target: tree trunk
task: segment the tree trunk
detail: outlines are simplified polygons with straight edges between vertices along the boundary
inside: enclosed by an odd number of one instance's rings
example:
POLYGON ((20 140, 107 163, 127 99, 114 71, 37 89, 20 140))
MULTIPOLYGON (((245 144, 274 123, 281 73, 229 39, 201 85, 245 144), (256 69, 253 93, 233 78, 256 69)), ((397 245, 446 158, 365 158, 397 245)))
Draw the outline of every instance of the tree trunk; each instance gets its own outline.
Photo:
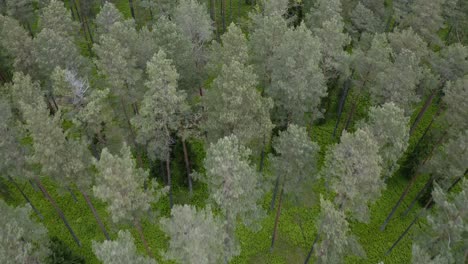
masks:
POLYGON ((23 191, 20 187, 12 177, 8 176, 8 180, 13 183, 16 189, 20 192, 23 197, 29 204, 33 210, 38 216, 42 221, 44 218, 42 214, 39 211, 32 203, 28 197, 23 191))
POLYGON ((279 198, 279 202, 276 214, 274 227, 271 244, 270 251, 271 252, 272 252, 274 248, 274 244, 277 236, 277 232, 278 226, 281 210, 283 197, 283 193, 284 189, 282 185, 279 198))
POLYGON ((265 135, 263 139, 263 144, 261 152, 261 155, 259 170, 261 174, 263 171, 265 155, 266 141, 265 135))
POLYGON ((275 182, 275 184, 274 191, 273 191, 271 203, 269 211, 272 211, 274 208, 276 198, 279 185, 279 181, 280 177, 278 175, 275 182))
POLYGON ((225 11, 225 1, 227 0, 221 0, 221 6, 220 11, 221 15, 222 25, 223 33, 226 32, 226 28, 225 11))
MULTIPOLYGON (((385 221, 380 228, 381 231, 383 231, 395 212, 402 202, 408 193, 410 189, 414 184, 421 174, 420 174, 416 172, 409 183, 407 185, 404 191, 390 213, 387 217, 385 221)), ((428 157, 422 162, 420 166, 424 165, 430 158, 431 157, 434 150, 442 141, 446 134, 446 132, 445 132, 433 147, 428 157)))
POLYGON ((242 0, 238 0, 237 5, 238 3, 238 9, 236 21, 239 23, 240 22, 241 14, 241 10, 242 0))
POLYGON ((434 89, 426 100, 423 106, 420 110, 415 120, 411 126, 410 128, 409 135, 411 136, 417 127, 417 126, 421 120, 428 108, 431 104, 436 94, 437 89, 434 89))
POLYGON ((350 110, 349 114, 347 118, 346 124, 344 129, 347 130, 348 130, 349 127, 352 121, 354 114, 356 110, 356 108, 359 102, 359 98, 355 100, 352 105, 351 112, 350 110))
MULTIPOLYGON (((385 256, 386 256, 392 252, 392 251, 404 237, 426 209, 427 209, 432 202, 433 200, 432 196, 429 200, 421 210, 415 217, 408 227, 405 230, 398 238, 391 247, 386 253, 385 256)), ((447 190, 447 192, 451 192, 449 191, 452 190, 453 187, 461 181, 461 179, 465 177, 466 173, 466 171, 465 170, 465 175, 457 178, 451 185, 447 190)))
POLYGON ((131 13, 133 19, 136 20, 135 15, 134 7, 133 4, 133 0, 129 0, 129 5, 131 13))
POLYGON ((230 15, 230 21, 232 24, 233 20, 233 11, 232 4, 232 0, 229 0, 230 15))
POLYGON ((319 238, 319 235, 318 232, 312 244, 311 249, 310 249, 306 258, 304 264, 308 264, 308 262, 309 262, 313 252, 314 247, 319 238))
POLYGON ((380 230, 383 231, 384 231, 389 222, 396 211, 408 193, 410 189, 414 184, 421 174, 417 173, 415 173, 415 174, 405 188, 405 189, 402 194, 401 194, 399 199, 392 209, 390 213, 387 217, 382 225, 381 224, 380 230))
POLYGON ((148 255, 152 258, 154 258, 153 254, 152 253, 145 237, 139 219, 135 219, 134 221, 134 225, 137 230, 144 245, 148 255))
POLYGON ((210 0, 210 16, 213 21, 215 21, 215 0, 210 0))
POLYGON ((345 104, 347 96, 348 96, 349 89, 351 86, 351 78, 348 78, 345 82, 344 84, 343 91, 339 104, 338 109, 338 114, 336 123, 334 129, 332 137, 334 138, 336 134, 337 129, 339 125, 343 111, 343 108, 345 104))
POLYGON ((70 194, 74 202, 77 203, 78 201, 77 197, 76 196, 73 192, 69 187, 66 187, 67 190, 70 194))
POLYGON ((185 139, 182 139, 182 143, 183 147, 184 157, 186 169, 188 182, 190 195, 191 196, 193 195, 193 191, 191 175, 190 174, 191 172, 190 165, 186 143, 185 139))
POLYGON ((94 43, 94 39, 92 33, 90 29, 89 24, 87 17, 83 18, 85 19, 85 24, 88 32, 89 38, 89 39, 92 45, 94 43))
POLYGON ((121 96, 120 100, 123 111, 124 111, 124 115, 126 119, 131 135, 131 140, 133 144, 136 151, 137 157, 137 166, 141 167, 143 165, 139 149, 138 148, 136 141, 136 135, 131 124, 130 119, 128 115, 124 101, 122 97, 121 96))
POLYGON ((173 200, 172 183, 171 179, 170 162, 170 153, 168 153, 166 159, 166 167, 167 175, 169 190, 169 197, 170 207, 172 210, 173 204, 173 200))
POLYGON ((39 192, 40 190, 34 182, 30 179, 28 181, 32 187, 36 192, 39 192))
POLYGON ((435 177, 433 176, 431 177, 430 177, 426 183, 417 194, 413 200, 411 202, 407 209, 402 214, 402 216, 407 216, 408 212, 409 213, 416 203, 427 189, 429 188, 431 184, 435 179, 435 177))
POLYGON ((81 243, 79 239, 76 235, 71 227, 62 211, 54 200, 47 191, 38 178, 35 178, 34 180, 36 184, 47 198, 54 208, 61 219, 64 223, 72 237, 79 247, 81 247, 81 243))
POLYGON ((80 189, 79 190, 80 192, 84 198, 88 206, 91 210, 95 219, 104 235, 106 238, 106 240, 110 240, 110 237, 106 229, 97 212, 90 199, 86 193, 80 189))

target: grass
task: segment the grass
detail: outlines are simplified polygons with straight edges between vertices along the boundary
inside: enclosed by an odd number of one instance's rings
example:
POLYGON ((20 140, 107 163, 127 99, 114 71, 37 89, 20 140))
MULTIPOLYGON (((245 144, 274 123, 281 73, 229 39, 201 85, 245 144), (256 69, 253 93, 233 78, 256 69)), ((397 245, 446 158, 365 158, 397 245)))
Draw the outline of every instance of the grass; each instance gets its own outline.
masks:
MULTIPOLYGON (((278 237, 274 251, 270 252, 271 235, 274 223, 275 211, 270 212, 262 222, 262 229, 256 233, 248 230, 239 223, 236 234, 242 249, 241 255, 235 258, 231 263, 302 263, 316 234, 315 222, 319 211, 318 198, 320 193, 331 200, 332 195, 326 191, 322 181, 311 186, 304 186, 299 200, 285 199, 280 219, 278 237)), ((412 220, 412 215, 402 218, 400 214, 415 195, 417 191, 424 183, 426 177, 421 177, 407 197, 384 232, 379 231, 379 227, 398 199, 408 181, 409 176, 397 172, 388 182, 387 188, 377 202, 370 206, 371 218, 368 224, 350 222, 353 234, 357 236, 367 253, 366 260, 348 256, 345 263, 377 263, 381 261, 388 263, 409 263, 411 256, 411 235, 418 230, 416 225, 407 237, 403 239, 390 255, 384 256, 387 250, 412 220)), ((78 203, 74 202, 68 192, 59 192, 56 183, 44 178, 44 184, 50 193, 58 202, 83 245, 78 247, 51 206, 39 191, 34 190, 30 184, 24 184, 23 189, 46 219, 42 221, 49 231, 49 235, 58 237, 77 254, 83 256, 87 263, 99 263, 91 250, 92 240, 103 242, 104 238, 83 198, 76 192, 78 203)), ((208 195, 207 189, 200 183, 194 183, 194 197, 189 197, 185 181, 185 170, 180 142, 175 146, 172 167, 174 182, 174 197, 176 203, 188 203, 203 208, 208 195)), ((336 99, 331 102, 326 121, 310 128, 311 139, 317 142, 322 147, 320 161, 322 161, 327 148, 338 141, 331 137, 336 120, 336 99)), ((158 227, 158 219, 154 218, 143 222, 143 229, 153 252, 160 263, 171 263, 161 259, 161 254, 167 247, 168 240, 158 227)), ((130 229, 139 250, 144 255, 145 250, 135 229, 130 226, 117 226, 113 225, 103 203, 93 198, 93 203, 111 234, 112 238, 116 238, 118 229, 130 229)), ((190 145, 192 166, 198 171, 204 170, 201 166, 204 155, 203 144, 194 140, 190 145)), ((435 107, 431 107, 423 118, 411 140, 409 149, 413 148, 435 111, 435 107)), ((370 102, 364 97, 359 103, 354 120, 365 118, 370 102)), ((168 200, 166 196, 153 209, 166 218, 169 214, 168 200)), ((24 201, 18 192, 14 190, 13 186, 9 185, 12 197, 7 201, 14 205, 23 205, 24 201)), ((113 1, 126 18, 131 17, 127 0, 113 1)), ((342 130, 352 101, 357 97, 352 91, 345 106, 341 124, 338 131, 342 130)), ((268 192, 263 201, 263 207, 268 210, 272 194, 268 192)), ((241 5, 241 17, 246 17, 247 12, 252 7, 241 5)), ((152 166, 151 175, 158 178, 158 166, 152 166)), ((338 98, 338 90, 329 91, 331 98, 338 98)), ((135 5, 137 17, 143 14, 141 9, 135 5)), ((233 1, 233 10, 236 15, 238 1, 233 1)), ((217 27, 222 28, 218 13, 217 18, 217 27)), ((227 26, 230 22, 230 16, 227 10, 227 26)), ((413 215, 420 208, 419 204, 413 211, 413 215)), ((258 158, 253 159, 257 164, 258 158)), ((38 221, 38 217, 32 216, 38 221)))

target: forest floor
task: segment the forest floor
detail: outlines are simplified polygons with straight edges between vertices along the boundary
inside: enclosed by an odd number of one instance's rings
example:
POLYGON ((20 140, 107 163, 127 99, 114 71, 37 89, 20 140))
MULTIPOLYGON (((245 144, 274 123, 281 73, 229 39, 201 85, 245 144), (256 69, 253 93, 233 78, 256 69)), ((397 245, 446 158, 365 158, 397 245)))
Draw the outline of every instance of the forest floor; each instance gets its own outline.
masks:
MULTIPOLYGON (((273 252, 270 252, 271 237, 275 218, 275 210, 270 211, 262 222, 262 229, 256 233, 249 231, 239 223, 236 234, 241 247, 241 254, 230 263, 262 263, 281 264, 302 263, 316 235, 315 222, 319 212, 319 195, 332 199, 323 182, 310 184, 306 182, 299 194, 300 199, 295 200, 285 197, 280 219, 278 238, 273 252)), ((421 208, 419 204, 413 209, 412 213, 405 217, 399 216, 425 182, 425 177, 421 177, 402 204, 385 231, 381 232, 379 228, 403 191, 411 175, 403 175, 399 170, 387 183, 387 189, 382 192, 382 196, 371 207, 371 216, 369 224, 350 222, 352 233, 357 236, 359 241, 367 253, 367 259, 347 257, 346 263, 364 263, 375 264, 382 260, 385 264, 400 263, 409 263, 411 258, 412 234, 424 224, 424 220, 420 220, 389 256, 384 256, 386 251, 411 222, 415 214, 421 208)), ((57 185, 46 178, 43 183, 57 201, 82 243, 82 247, 78 247, 72 239, 65 226, 40 191, 36 190, 28 183, 23 185, 23 190, 31 199, 34 204, 44 216, 44 221, 34 216, 36 220, 41 222, 47 227, 50 237, 57 237, 68 245, 73 252, 84 257, 87 263, 99 263, 91 249, 92 241, 103 241, 104 238, 83 198, 75 190, 78 200, 76 204, 68 192, 60 192, 56 187, 57 185)), ((185 172, 181 147, 179 143, 174 148, 174 159, 172 163, 175 203, 180 204, 186 203, 201 207, 205 206, 208 193, 204 185, 196 182, 194 186, 194 193, 191 198, 185 185, 185 172)), ((332 135, 336 120, 336 101, 332 101, 324 122, 315 125, 309 129, 311 140, 318 142, 321 147, 321 161, 328 146, 338 141, 332 135)), ((162 253, 167 247, 168 239, 158 227, 158 218, 143 223, 143 230, 159 263, 172 263, 162 259, 162 253)), ((112 238, 116 238, 118 229, 130 229, 140 252, 144 253, 144 248, 135 229, 130 226, 113 226, 104 204, 93 198, 97 210, 111 234, 112 238)), ((435 107, 431 107, 426 113, 410 140, 409 150, 412 150, 435 112, 435 107)), ((203 148, 201 142, 193 141, 189 143, 193 168, 200 170, 203 158, 203 148)), ((165 218, 170 214, 168 197, 164 197, 154 208, 165 218)), ((369 105, 363 99, 353 120, 365 118, 369 105)), ((17 205, 24 204, 21 195, 10 186, 12 196, 8 203, 17 205)), ((127 17, 131 17, 127 0, 117 0, 116 5, 127 17)), ((342 120, 339 131, 343 128, 353 97, 351 93, 345 106, 342 120)), ((270 205, 272 195, 270 191, 264 198, 263 206, 267 211, 270 205)), ((162 183, 157 166, 152 166, 151 176, 156 178, 162 183)), ((332 90, 329 98, 338 98, 339 89, 332 90)), ((250 7, 243 5, 241 9, 242 18, 250 7)), ((251 161, 258 164, 258 158, 251 161)), ((233 10, 237 8, 236 1, 233 10)))

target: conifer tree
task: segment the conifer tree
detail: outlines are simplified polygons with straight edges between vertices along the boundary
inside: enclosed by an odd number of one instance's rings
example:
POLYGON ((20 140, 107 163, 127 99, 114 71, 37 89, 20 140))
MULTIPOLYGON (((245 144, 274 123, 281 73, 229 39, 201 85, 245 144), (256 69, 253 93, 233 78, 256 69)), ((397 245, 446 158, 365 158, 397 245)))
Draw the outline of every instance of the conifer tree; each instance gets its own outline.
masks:
POLYGON ((19 23, 14 19, 8 16, 4 16, 0 14, 0 34, 3 38, 0 38, 0 47, 10 59, 12 63, 11 63, 15 71, 22 72, 29 74, 33 74, 34 65, 34 61, 32 60, 33 40, 19 23))
POLYGON ((46 7, 41 9, 41 13, 39 19, 39 25, 38 25, 41 30, 45 29, 49 29, 63 36, 72 37, 77 35, 78 30, 79 26, 77 22, 73 21, 68 9, 64 5, 63 1, 51 0, 46 7))
MULTIPOLYGON (((318 231, 316 244, 318 243, 314 249, 314 254, 316 257, 316 263, 344 263, 344 257, 350 255, 356 255, 361 257, 365 257, 365 253, 355 236, 351 234, 350 228, 344 212, 336 209, 334 205, 330 201, 326 200, 321 197, 320 200, 321 211, 316 224, 318 231)), ((308 259, 306 261, 307 264, 308 259)))
POLYGON ((193 84, 199 87, 200 95, 203 96, 202 83, 202 79, 200 78, 204 73, 204 67, 206 63, 206 50, 205 46, 212 38, 213 28, 211 19, 204 5, 195 0, 181 0, 175 8, 172 19, 182 32, 184 36, 188 37, 192 43, 192 51, 191 56, 195 61, 195 76, 200 76, 197 83, 193 84))
POLYGON ((108 204, 107 209, 111 216, 113 223, 132 223, 137 230, 146 249, 149 256, 152 256, 151 250, 148 245, 141 226, 141 220, 148 216, 151 209, 151 204, 157 202, 163 193, 163 191, 157 189, 158 185, 156 181, 152 181, 149 187, 145 189, 143 186, 148 177, 148 172, 140 168, 136 168, 129 147, 124 144, 119 155, 113 155, 106 148, 102 152, 99 161, 95 162, 98 173, 95 185, 93 189, 94 196, 108 204))
POLYGON ((160 50, 148 63, 148 72, 149 79, 145 84, 148 89, 143 99, 139 113, 132 119, 132 123, 137 129, 137 141, 147 146, 148 154, 152 160, 158 159, 166 162, 166 166, 169 190, 170 206, 173 205, 170 163, 171 146, 174 141, 172 134, 177 131, 181 125, 184 113, 188 111, 189 107, 186 103, 186 95, 184 91, 177 91, 177 84, 178 74, 172 64, 172 61, 166 58, 166 54, 160 50))
POLYGON ((34 5, 35 0, 4 0, 5 10, 6 15, 16 19, 24 26, 28 29, 30 34, 33 34, 32 28, 32 24, 34 23, 35 14, 34 5))
POLYGON ((440 75, 442 83, 449 81, 454 81, 468 74, 468 47, 460 43, 456 43, 441 49, 438 53, 434 55, 431 61, 431 67, 436 73, 440 75))
POLYGON ((257 82, 257 77, 253 72, 252 67, 244 65, 236 61, 232 61, 231 63, 222 67, 220 74, 213 82, 212 87, 203 98, 203 103, 205 107, 205 120, 201 127, 207 131, 208 140, 213 143, 220 138, 234 134, 241 143, 257 150, 265 137, 269 137, 272 127, 269 115, 272 104, 271 99, 262 97, 256 90, 257 82))
POLYGON ((287 21, 279 14, 275 14, 267 16, 264 16, 260 14, 251 14, 252 26, 250 34, 249 47, 249 57, 254 67, 256 73, 259 78, 260 85, 263 91, 270 89, 272 82, 273 66, 272 62, 273 62, 274 49, 279 46, 283 39, 283 37, 287 30, 287 21))
POLYGON ((444 88, 444 96, 442 99, 446 107, 445 113, 441 116, 444 124, 449 127, 448 131, 450 136, 455 135, 467 129, 468 129, 466 122, 468 115, 468 102, 464 99, 468 94, 468 74, 463 77, 453 82, 449 81, 444 88))
POLYGON ((305 114, 309 114, 307 120, 313 121, 322 117, 322 111, 319 109, 321 98, 327 96, 327 88, 325 84, 325 79, 319 65, 320 60, 322 55, 320 51, 321 45, 318 39, 314 37, 304 24, 302 24, 295 29, 290 29, 285 33, 281 42, 274 50, 274 56, 272 60, 272 85, 270 90, 266 93, 274 99, 277 110, 275 114, 280 120, 281 124, 293 123, 304 124, 305 114))
POLYGON ((383 179, 380 175, 382 170, 381 165, 382 160, 379 154, 379 146, 372 135, 368 132, 364 130, 359 129, 352 134, 345 131, 342 135, 340 143, 331 148, 326 154, 324 166, 322 174, 331 185, 331 189, 337 194, 335 201, 340 209, 346 212, 351 212, 352 219, 367 223, 370 219, 369 214, 368 204, 375 202, 381 195, 381 190, 385 187, 383 179))
POLYGON ((409 117, 405 116, 404 111, 397 106, 392 102, 386 103, 379 107, 371 107, 369 113, 369 118, 367 122, 360 127, 365 130, 376 139, 375 140, 379 147, 379 151, 378 153, 382 159, 382 172, 385 179, 389 178, 398 168, 398 161, 405 151, 409 143, 409 129, 408 127, 409 117))
POLYGON ((308 136, 305 128, 291 124, 286 131, 280 132, 278 137, 273 139, 273 146, 278 156, 270 154, 269 160, 270 160, 273 172, 276 177, 276 182, 275 191, 273 199, 275 199, 276 191, 280 189, 279 201, 276 216, 275 225, 272 237, 271 249, 273 249, 275 240, 277 235, 277 230, 283 199, 283 195, 299 195, 302 183, 315 180, 317 176, 316 172, 317 168, 316 163, 319 147, 315 142, 311 142, 308 136))
POLYGON ((169 248, 165 255, 166 259, 175 260, 179 263, 195 264, 200 263, 213 264, 222 263, 225 258, 229 259, 233 256, 225 255, 223 244, 228 237, 223 227, 225 222, 212 214, 210 207, 198 211, 194 206, 184 205, 175 205, 171 211, 171 218, 164 218, 160 220, 161 228, 169 237, 169 248))
POLYGON ((110 2, 106 1, 104 5, 103 5, 95 19, 97 34, 100 35, 106 34, 110 32, 111 28, 115 23, 124 21, 123 15, 120 12, 115 6, 115 5, 110 2))
POLYGON ((339 73, 347 75, 347 67, 349 58, 347 53, 342 49, 350 43, 350 37, 345 33, 343 33, 344 27, 344 23, 341 14, 341 2, 337 0, 332 1, 317 1, 305 18, 306 24, 320 40, 321 46, 321 52, 323 56, 322 61, 322 68, 324 71, 327 78, 336 78, 339 73))
POLYGON ((442 43, 438 35, 438 31, 443 27, 444 20, 442 16, 442 10, 445 0, 436 0, 429 2, 422 0, 415 0, 411 1, 410 8, 410 13, 406 16, 402 22, 402 26, 411 26, 413 30, 419 34, 426 42, 430 44, 441 45, 442 43))
POLYGON ((199 175, 200 180, 207 184, 210 194, 210 198, 221 210, 226 219, 225 228, 228 238, 224 240, 224 253, 227 258, 238 255, 240 251, 235 238, 235 227, 237 219, 241 219, 247 227, 254 229, 259 229, 258 220, 262 218, 265 213, 258 203, 262 196, 262 191, 260 187, 260 174, 249 164, 248 159, 251 153, 249 149, 241 145, 240 141, 233 135, 219 139, 217 143, 211 143, 204 160, 204 164, 206 172, 205 175, 199 175))
POLYGON ((31 208, 28 206, 15 208, 8 205, 2 200, 0 200, 0 224, 3 228, 0 228, 0 262, 5 264, 28 263, 43 263, 48 255, 49 254, 47 230, 43 225, 30 219, 30 214, 31 208))
POLYGON ((126 264, 130 263, 141 264, 156 264, 157 262, 153 259, 148 257, 142 256, 138 253, 132 236, 129 231, 122 231, 122 230, 118 232, 118 239, 111 241, 105 241, 100 243, 93 241, 92 245, 92 249, 97 258, 104 264, 126 264))
POLYGON ((417 85, 422 77, 422 72, 418 64, 419 64, 418 58, 410 50, 403 50, 401 53, 396 55, 395 60, 392 65, 388 67, 381 72, 377 74, 375 82, 370 88, 371 100, 376 104, 382 104, 386 102, 394 102, 399 107, 405 110, 407 116, 411 113, 415 103, 419 101, 416 91, 417 85))
POLYGON ((468 226, 468 182, 465 178, 462 182, 462 190, 457 194, 450 195, 437 185, 432 193, 432 196, 435 203, 434 213, 427 216, 427 221, 429 225, 419 236, 413 245, 413 253, 417 253, 413 258, 413 263, 420 264, 423 259, 433 261, 428 263, 461 263, 466 262, 466 238, 464 235, 468 226), (438 262, 435 260, 443 261, 445 262, 438 262))
POLYGON ((234 60, 244 65, 246 65, 248 61, 248 51, 247 40, 243 33, 241 29, 232 22, 226 33, 221 36, 221 43, 215 42, 212 43, 211 50, 207 66, 207 70, 213 75, 218 75, 223 65, 230 65, 234 60))

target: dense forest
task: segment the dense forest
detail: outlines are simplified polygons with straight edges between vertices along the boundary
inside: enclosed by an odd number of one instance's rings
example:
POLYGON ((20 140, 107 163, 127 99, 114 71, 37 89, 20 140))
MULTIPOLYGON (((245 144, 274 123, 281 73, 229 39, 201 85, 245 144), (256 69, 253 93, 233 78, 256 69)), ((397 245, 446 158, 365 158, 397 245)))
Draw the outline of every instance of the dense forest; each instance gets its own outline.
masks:
POLYGON ((468 264, 468 0, 0 0, 0 264, 70 263, 141 264, 176 263, 186 264, 263 263, 365 263, 468 264))

